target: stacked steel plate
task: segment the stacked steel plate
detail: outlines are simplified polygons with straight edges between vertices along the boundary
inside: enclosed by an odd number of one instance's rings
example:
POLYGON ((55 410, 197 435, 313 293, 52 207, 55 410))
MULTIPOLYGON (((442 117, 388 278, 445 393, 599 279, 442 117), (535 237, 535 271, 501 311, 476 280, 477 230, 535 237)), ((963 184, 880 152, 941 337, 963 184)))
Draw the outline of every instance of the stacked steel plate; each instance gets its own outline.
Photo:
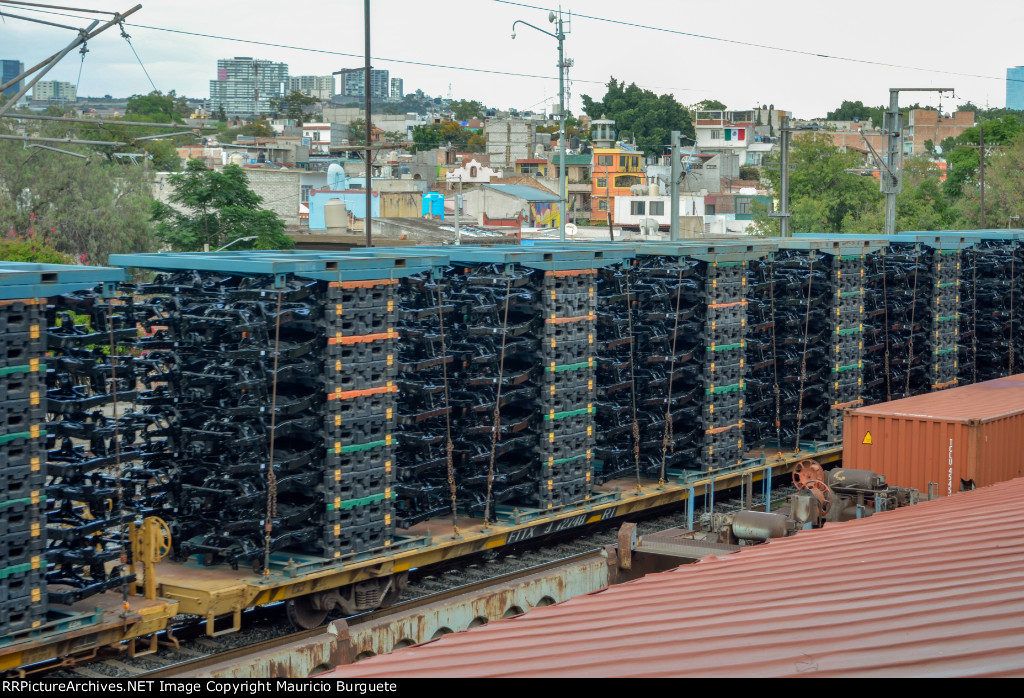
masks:
POLYGON ((830 323, 828 350, 830 370, 826 392, 828 404, 827 440, 832 441, 842 440, 844 410, 862 405, 864 329, 864 254, 841 254, 831 256, 831 268, 829 276, 829 293, 831 300, 828 314, 830 323))
POLYGON ((397 336, 395 328, 398 311, 396 293, 397 279, 330 282, 326 295, 327 352, 325 370, 327 394, 324 428, 327 444, 327 456, 322 485, 326 500, 326 511, 319 553, 329 557, 336 557, 390 546, 395 523, 393 506, 394 434, 396 416, 397 336))
POLYGON ((579 270, 548 270, 543 273, 540 292, 543 321, 539 355, 544 369, 538 401, 543 420, 536 452, 540 462, 540 476, 536 495, 539 507, 548 509, 588 500, 593 484, 594 423, 596 387, 595 356, 597 296, 595 280, 597 269, 579 270))
POLYGON ((32 299, 0 300, 0 635, 40 626, 46 619, 46 595, 44 550, 46 539, 45 512, 45 428, 45 306, 43 301, 32 299))

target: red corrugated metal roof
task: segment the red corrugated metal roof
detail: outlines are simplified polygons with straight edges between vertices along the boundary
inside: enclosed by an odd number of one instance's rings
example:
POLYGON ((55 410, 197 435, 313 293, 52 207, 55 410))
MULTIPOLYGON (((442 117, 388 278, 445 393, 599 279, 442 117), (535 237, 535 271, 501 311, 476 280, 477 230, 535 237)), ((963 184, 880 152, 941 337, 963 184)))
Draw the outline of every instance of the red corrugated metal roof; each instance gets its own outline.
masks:
POLYGON ((527 613, 337 669, 326 676, 451 677, 858 676, 933 676, 1024 675, 1024 478, 843 524, 836 524, 638 580, 527 613))
POLYGON ((857 411, 863 413, 938 419, 944 421, 965 421, 973 419, 987 420, 1024 412, 1024 373, 960 387, 950 390, 944 390, 858 408, 857 411))

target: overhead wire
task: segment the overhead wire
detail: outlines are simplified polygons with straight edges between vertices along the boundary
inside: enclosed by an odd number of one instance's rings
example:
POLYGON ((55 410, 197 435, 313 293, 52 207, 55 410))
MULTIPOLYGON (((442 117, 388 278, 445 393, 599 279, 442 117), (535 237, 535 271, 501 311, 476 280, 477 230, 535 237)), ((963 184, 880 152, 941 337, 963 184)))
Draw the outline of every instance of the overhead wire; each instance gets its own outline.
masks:
MULTIPOLYGON (((706 40, 823 59, 850 62, 865 65, 912 70, 955 76, 1005 81, 1024 81, 1001 76, 991 76, 892 63, 887 62, 833 55, 818 52, 726 38, 621 20, 573 12, 570 16, 606 23, 706 40)), ((559 8, 550 8, 505 0, 491 0, 496 3, 549 12, 559 11, 559 8)))

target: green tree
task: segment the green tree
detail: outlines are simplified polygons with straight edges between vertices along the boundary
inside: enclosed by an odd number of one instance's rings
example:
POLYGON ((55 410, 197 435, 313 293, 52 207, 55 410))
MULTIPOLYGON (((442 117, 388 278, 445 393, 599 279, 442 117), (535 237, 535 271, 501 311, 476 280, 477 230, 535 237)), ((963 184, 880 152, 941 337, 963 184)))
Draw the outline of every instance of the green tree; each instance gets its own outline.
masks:
POLYGON ((612 77, 606 86, 607 90, 601 101, 596 101, 587 95, 582 95, 584 112, 595 119, 604 117, 615 121, 619 135, 634 137, 639 148, 646 153, 657 154, 665 153, 670 143, 671 131, 677 130, 692 139, 695 135, 689 112, 670 95, 656 95, 653 91, 639 89, 635 83, 628 86, 612 77))
MULTIPOLYGON (((829 139, 812 134, 804 134, 793 139, 790 160, 793 170, 790 175, 790 229, 794 232, 834 233, 843 232, 845 226, 854 226, 864 216, 872 213, 881 197, 876 180, 848 172, 858 166, 858 157, 853 151, 841 152, 829 139)), ((768 166, 762 169, 762 173, 776 192, 779 188, 779 156, 774 154, 765 161, 768 166)), ((755 215, 756 227, 765 234, 778 234, 778 219, 769 217, 763 212, 755 215)))
POLYGON ((166 95, 159 91, 155 90, 146 95, 133 95, 128 99, 125 113, 129 120, 141 120, 137 117, 144 116, 157 123, 183 123, 183 119, 188 116, 189 110, 186 97, 178 97, 173 89, 166 95))
MULTIPOLYGON (((1024 168, 1024 133, 1017 135, 1006 147, 990 154, 987 160, 985 175, 986 199, 986 225, 990 227, 1024 227, 1024 179, 1020 176, 1024 168)), ((980 227, 980 205, 972 196, 969 200, 958 202, 968 222, 967 227, 980 227)), ((988 129, 984 134, 988 144, 988 129)))
POLYGON ((274 97, 269 100, 271 111, 280 112, 282 118, 295 120, 299 127, 308 121, 307 116, 315 119, 317 116, 314 109, 309 108, 320 105, 320 99, 308 96, 297 90, 291 90, 284 98, 274 97))
POLYGON ((282 249, 294 247, 294 241, 284 234, 285 224, 274 212, 259 208, 262 198, 249 189, 245 171, 237 165, 228 165, 219 171, 206 168, 200 160, 189 160, 184 172, 169 176, 168 181, 173 191, 169 199, 174 206, 158 201, 153 203, 151 211, 152 219, 156 224, 156 234, 165 243, 183 251, 215 250, 239 238, 252 237, 257 239, 232 245, 232 249, 282 249))
MULTIPOLYGON (((952 149, 946 152, 944 140, 943 149, 949 166, 945 187, 947 194, 956 197, 963 196, 968 188, 973 189, 977 187, 977 172, 980 162, 978 148, 955 146, 980 146, 981 133, 978 127, 971 127, 962 132, 956 139, 952 149)), ((1024 124, 1015 114, 1005 117, 986 121, 980 124, 983 130, 986 147, 1009 144, 1024 131, 1024 124)))
MULTIPOLYGON (((90 147, 67 144, 60 145, 62 150, 80 153, 79 157, 37 148, 24 148, 21 142, 2 140, 0 144, 0 231, 28 236, 29 232, 60 252, 92 263, 103 264, 111 253, 147 252, 156 249, 148 214, 152 198, 148 166, 133 168, 119 166, 100 157, 90 147)), ((67 124, 54 124, 39 128, 39 135, 48 136, 66 135, 67 124)), ((0 132, 5 131, 5 125, 0 125, 0 132)))
POLYGON ((422 126, 415 126, 413 130, 413 151, 418 152, 432 149, 438 147, 445 141, 439 125, 431 124, 422 126))
POLYGON ((42 237, 37 236, 33 233, 28 235, 19 235, 12 230, 7 233, 6 237, 0 237, 0 261, 24 262, 46 264, 71 264, 75 262, 71 255, 58 251, 53 247, 42 237))
POLYGON ((484 115, 483 106, 477 101, 460 100, 456 102, 452 102, 450 106, 452 110, 454 119, 459 122, 474 119, 482 119, 484 115))
POLYGON ((832 121, 852 121, 856 119, 863 121, 871 120, 874 127, 879 128, 883 125, 883 115, 886 108, 882 106, 874 107, 865 106, 861 101, 854 101, 844 100, 838 109, 827 113, 826 119, 832 121))
POLYGON ((706 111, 717 110, 721 111, 727 109, 726 105, 722 102, 712 99, 708 99, 697 103, 692 107, 694 111, 706 111))

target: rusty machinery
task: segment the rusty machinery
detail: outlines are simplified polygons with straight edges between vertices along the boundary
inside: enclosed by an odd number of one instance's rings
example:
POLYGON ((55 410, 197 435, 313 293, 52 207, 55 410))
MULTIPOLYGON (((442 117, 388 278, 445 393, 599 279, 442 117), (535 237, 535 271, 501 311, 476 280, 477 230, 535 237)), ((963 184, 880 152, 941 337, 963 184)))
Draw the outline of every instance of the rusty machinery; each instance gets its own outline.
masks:
POLYGON ((916 504, 919 496, 916 489, 888 486, 884 476, 868 471, 837 468, 826 472, 819 463, 811 459, 798 462, 792 474, 796 491, 785 505, 775 512, 765 512, 746 510, 725 514, 714 514, 711 520, 711 529, 718 532, 719 543, 760 542, 792 535, 801 530, 820 527, 825 524, 867 517, 879 512, 916 504))

